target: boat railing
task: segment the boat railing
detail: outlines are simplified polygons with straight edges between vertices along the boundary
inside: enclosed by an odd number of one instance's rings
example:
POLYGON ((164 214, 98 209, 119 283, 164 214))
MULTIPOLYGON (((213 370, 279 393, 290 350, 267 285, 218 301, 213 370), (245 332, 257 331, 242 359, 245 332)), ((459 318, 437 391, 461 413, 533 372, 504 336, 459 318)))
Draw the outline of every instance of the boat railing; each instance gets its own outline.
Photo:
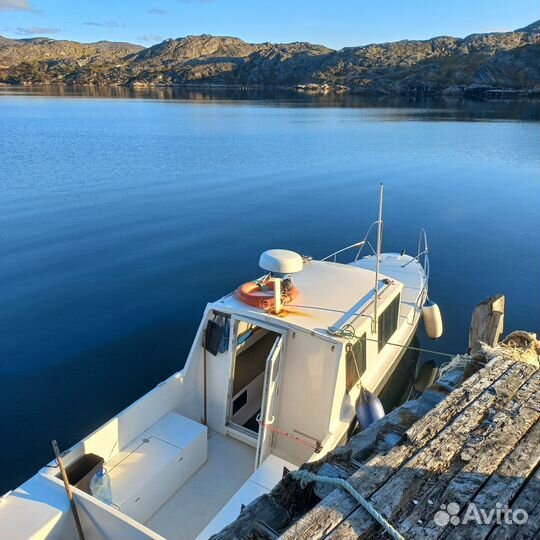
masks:
MULTIPOLYGON (((414 261, 418 262, 424 270, 424 282, 415 302, 415 309, 419 308, 428 287, 429 276, 430 272, 429 249, 426 230, 421 226, 419 234, 417 255, 406 262, 401 268, 404 268, 414 261)), ((357 251, 353 260, 355 263, 361 256, 363 251, 366 247, 371 250, 371 254, 376 256, 376 251, 369 239, 374 228, 378 225, 379 221, 374 221, 369 227, 366 234, 362 240, 338 250, 322 259, 324 261, 328 261, 337 262, 337 256, 350 250, 356 249, 357 251)))
POLYGON ((357 252, 353 260, 355 262, 359 259, 364 247, 368 246, 370 248, 373 255, 376 255, 376 251, 371 243, 369 239, 371 232, 376 225, 378 225, 378 221, 374 221, 370 226, 364 238, 360 241, 345 247, 329 255, 322 259, 324 261, 332 260, 333 263, 337 262, 337 256, 345 252, 353 249, 357 249, 357 252))
POLYGON ((421 308, 420 304, 423 300, 424 293, 428 292, 427 291, 430 271, 429 250, 426 230, 421 226, 419 235, 417 255, 402 266, 403 269, 413 261, 417 261, 422 267, 424 271, 424 282, 415 302, 415 309, 421 308))

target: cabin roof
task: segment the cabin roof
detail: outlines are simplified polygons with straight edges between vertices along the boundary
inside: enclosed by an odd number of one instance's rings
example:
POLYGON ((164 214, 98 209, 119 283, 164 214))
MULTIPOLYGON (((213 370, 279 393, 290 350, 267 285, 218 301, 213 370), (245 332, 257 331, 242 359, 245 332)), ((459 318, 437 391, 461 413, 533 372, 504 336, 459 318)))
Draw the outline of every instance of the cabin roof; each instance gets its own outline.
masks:
MULTIPOLYGON (((370 315, 373 309, 372 304, 375 272, 353 265, 311 260, 305 263, 303 271, 293 275, 294 284, 300 293, 295 300, 285 305, 283 313, 277 316, 258 308, 247 305, 239 301, 233 292, 216 303, 223 304, 232 312, 258 318, 264 316, 267 321, 273 320, 280 326, 292 326, 326 335, 328 327, 335 326, 347 315, 370 315)), ((383 297, 402 286, 398 281, 388 285, 383 297)), ((385 279, 385 275, 380 274, 380 280, 385 279)), ((366 321, 371 320, 366 316, 366 321)))

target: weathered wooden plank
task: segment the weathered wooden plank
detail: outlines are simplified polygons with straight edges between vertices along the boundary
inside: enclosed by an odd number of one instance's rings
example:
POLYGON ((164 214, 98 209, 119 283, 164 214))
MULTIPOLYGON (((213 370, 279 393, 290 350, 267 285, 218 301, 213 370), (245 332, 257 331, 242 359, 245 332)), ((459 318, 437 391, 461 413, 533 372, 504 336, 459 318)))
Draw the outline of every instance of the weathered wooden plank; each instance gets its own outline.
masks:
POLYGON ((515 362, 511 360, 495 358, 482 370, 474 374, 429 413, 412 426, 405 434, 409 443, 419 446, 425 445, 482 393, 486 389, 497 381, 515 362))
POLYGON ((484 342, 491 346, 495 346, 499 341, 503 331, 504 323, 505 299, 504 295, 500 294, 484 300, 475 309, 472 316, 469 337, 469 354, 472 355, 481 350, 480 342, 484 342))
MULTIPOLYGON (((331 463, 324 463, 317 472, 318 475, 327 477, 336 478, 346 479, 352 474, 346 468, 342 467, 337 464, 331 463)), ((334 488, 326 484, 315 482, 314 487, 315 494, 321 499, 329 495, 334 488)))
MULTIPOLYGON (((497 509, 497 505, 503 508, 510 504, 526 481, 534 472, 540 462, 540 423, 536 423, 513 451, 502 463, 495 473, 480 491, 472 501, 479 513, 481 508, 486 512, 497 509)), ((487 523, 478 523, 476 519, 463 523, 469 514, 473 515, 469 507, 460 515, 462 523, 448 530, 448 534, 443 536, 449 540, 458 540, 465 538, 472 540, 482 540, 488 537, 495 524, 492 520, 487 523)))
MULTIPOLYGON (((469 433, 481 423, 490 409, 508 402, 535 370, 531 365, 519 363, 513 366, 475 401, 455 420, 449 425, 432 441, 391 476, 387 482, 371 494, 371 500, 375 507, 396 526, 395 518, 411 512, 414 508, 416 500, 422 492, 428 490, 442 472, 448 469, 454 458, 460 453, 469 437, 469 433)), ((367 513, 363 508, 359 507, 328 537, 333 539, 349 538, 352 530, 358 536, 369 536, 377 531, 380 526, 367 513)), ((376 460, 372 460, 365 465, 369 466, 376 460)))
POLYGON ((540 399, 540 372, 536 371, 520 389, 508 406, 500 410, 490 419, 495 424, 485 423, 481 432, 469 434, 469 438, 459 456, 446 473, 439 477, 435 485, 418 496, 418 503, 411 512, 400 521, 399 514, 394 518, 394 524, 399 523, 399 529, 406 537, 432 539, 439 537, 444 530, 433 521, 434 513, 439 511, 441 504, 455 503, 462 507, 469 503, 519 441, 540 418, 540 407, 524 407, 523 404, 529 403, 536 404, 540 399))
MULTIPOLYGON (((402 463, 427 444, 473 401, 506 374, 514 365, 513 361, 503 360, 498 362, 493 361, 480 373, 474 374, 429 413, 406 432, 407 440, 405 444, 390 450, 385 456, 376 456, 349 478, 349 482, 365 496, 370 496, 372 492, 385 482, 402 463)), ((358 503, 342 490, 335 490, 280 537, 285 540, 321 538, 331 531, 358 507, 358 503)))
POLYGON ((472 433, 473 440, 462 451, 460 457, 467 464, 463 467, 462 472, 447 489, 448 498, 462 505, 469 501, 468 494, 476 492, 482 484, 478 482, 478 476, 486 477, 492 474, 507 455, 511 453, 514 448, 525 434, 537 423, 540 417, 540 371, 536 371, 516 394, 515 398, 503 409, 493 411, 492 415, 486 420, 486 427, 479 433, 472 433))
POLYGON ((522 540, 540 537, 540 467, 529 480, 527 484, 518 497, 511 506, 512 510, 524 510, 527 514, 527 521, 521 524, 511 523, 504 523, 499 526, 488 536, 489 540, 522 540))

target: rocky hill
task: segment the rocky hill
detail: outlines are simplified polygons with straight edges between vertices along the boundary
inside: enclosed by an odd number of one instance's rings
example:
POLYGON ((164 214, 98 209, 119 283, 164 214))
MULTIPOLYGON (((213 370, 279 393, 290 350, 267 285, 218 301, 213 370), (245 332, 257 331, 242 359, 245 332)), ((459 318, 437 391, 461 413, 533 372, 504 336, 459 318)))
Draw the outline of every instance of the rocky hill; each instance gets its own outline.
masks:
POLYGON ((423 41, 403 41, 346 48, 336 51, 323 46, 301 42, 285 44, 249 44, 237 38, 205 35, 166 40, 149 48, 123 43, 102 42, 87 44, 43 38, 15 40, 0 37, 0 83, 22 85, 37 84, 156 86, 195 85, 255 86, 277 86, 294 87, 307 91, 344 91, 374 93, 408 93, 465 92, 477 89, 514 92, 540 92, 540 20, 514 32, 475 34, 464 38, 438 37, 423 41))
POLYGON ((127 43, 119 43, 104 41, 86 44, 70 41, 49 39, 51 38, 9 39, 0 36, 0 83, 17 84, 70 84, 74 75, 82 70, 99 69, 106 71, 124 64, 129 55, 139 52, 143 47, 127 43))

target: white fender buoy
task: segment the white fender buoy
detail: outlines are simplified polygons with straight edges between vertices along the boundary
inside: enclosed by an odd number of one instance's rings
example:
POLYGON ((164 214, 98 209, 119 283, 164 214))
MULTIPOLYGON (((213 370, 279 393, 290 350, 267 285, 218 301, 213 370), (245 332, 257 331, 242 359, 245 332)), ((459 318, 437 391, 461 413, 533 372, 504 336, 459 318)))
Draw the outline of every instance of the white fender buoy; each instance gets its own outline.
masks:
POLYGON ((385 416, 384 408, 379 398, 367 390, 361 388, 360 393, 356 402, 356 414, 359 425, 362 430, 366 429, 371 424, 385 416))
POLYGON ((443 335, 443 326, 442 317, 438 305, 430 300, 427 300, 422 309, 422 313, 426 334, 433 339, 437 339, 443 335))

